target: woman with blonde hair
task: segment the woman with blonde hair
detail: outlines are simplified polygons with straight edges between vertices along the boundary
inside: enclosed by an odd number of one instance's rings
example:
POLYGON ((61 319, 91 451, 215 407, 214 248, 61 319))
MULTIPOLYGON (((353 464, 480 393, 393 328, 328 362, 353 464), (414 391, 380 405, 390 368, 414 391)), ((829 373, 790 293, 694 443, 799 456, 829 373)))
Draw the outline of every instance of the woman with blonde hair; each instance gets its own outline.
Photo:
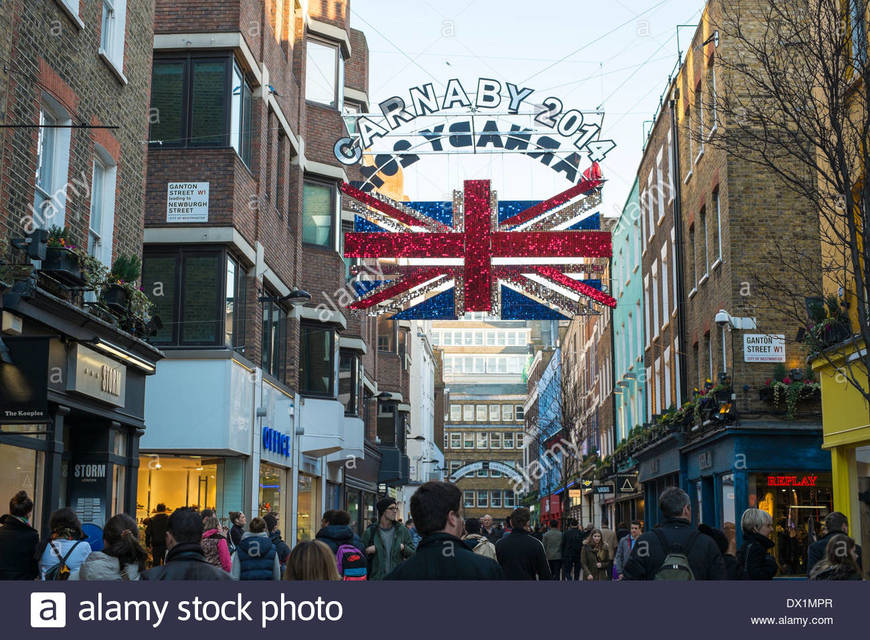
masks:
POLYGON ((300 542, 292 550, 287 560, 284 580, 305 581, 340 581, 335 557, 327 545, 317 540, 300 542))
POLYGON ((769 550, 774 547, 774 542, 769 538, 773 528, 772 517, 766 512, 756 508, 749 508, 742 514, 741 525, 743 532, 743 543, 737 554, 737 573, 741 580, 771 580, 779 570, 776 560, 770 555, 769 550))
POLYGON ((584 580, 604 581, 611 580, 612 576, 613 555, 608 545, 603 539, 602 531, 596 528, 591 531, 584 544, 581 555, 581 562, 584 572, 584 580))

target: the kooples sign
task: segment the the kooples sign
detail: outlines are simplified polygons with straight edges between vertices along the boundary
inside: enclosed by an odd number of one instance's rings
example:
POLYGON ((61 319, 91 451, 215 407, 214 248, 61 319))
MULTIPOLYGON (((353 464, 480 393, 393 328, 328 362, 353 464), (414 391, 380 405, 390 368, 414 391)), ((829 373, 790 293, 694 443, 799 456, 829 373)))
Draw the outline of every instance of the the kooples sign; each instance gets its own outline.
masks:
POLYGON ((478 79, 475 93, 469 93, 458 78, 448 80, 443 96, 437 93, 432 83, 409 89, 408 98, 393 96, 379 103, 381 116, 346 116, 355 118, 355 133, 339 140, 333 145, 336 159, 347 165, 358 164, 366 152, 375 154, 374 165, 360 167, 366 181, 356 186, 367 192, 383 185, 377 174, 395 175, 400 164, 403 168, 420 161, 419 153, 522 153, 534 158, 558 173, 563 173, 569 182, 576 182, 583 153, 593 162, 600 162, 616 146, 613 141, 600 139, 602 113, 567 109, 559 98, 550 96, 537 103, 529 99, 535 90, 488 78, 478 79), (372 146, 380 139, 394 136, 392 132, 408 124, 436 115, 441 122, 409 133, 384 149, 372 150, 372 146), (443 123, 443 117, 452 115, 450 125, 443 123), (496 113, 500 107, 506 111, 496 113))
POLYGON ((269 427, 262 427, 262 447, 264 451, 270 451, 282 456, 290 456, 290 436, 281 433, 269 427))

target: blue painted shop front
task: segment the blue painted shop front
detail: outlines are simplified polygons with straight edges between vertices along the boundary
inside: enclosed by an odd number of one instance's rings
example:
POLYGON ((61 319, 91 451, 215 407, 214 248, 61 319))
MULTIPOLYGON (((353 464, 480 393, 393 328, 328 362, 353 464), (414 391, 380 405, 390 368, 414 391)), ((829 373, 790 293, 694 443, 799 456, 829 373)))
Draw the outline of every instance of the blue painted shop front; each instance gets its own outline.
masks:
POLYGON ((771 550, 778 561, 783 575, 805 575, 806 547, 819 531, 819 523, 833 507, 830 453, 821 448, 822 440, 821 426, 817 424, 799 424, 779 425, 745 422, 739 426, 718 432, 684 445, 680 450, 681 486, 690 495, 694 520, 721 529, 727 521, 736 525, 739 546, 742 542, 742 532, 739 525, 743 511, 749 507, 757 507, 770 513, 773 519, 775 548, 771 550))

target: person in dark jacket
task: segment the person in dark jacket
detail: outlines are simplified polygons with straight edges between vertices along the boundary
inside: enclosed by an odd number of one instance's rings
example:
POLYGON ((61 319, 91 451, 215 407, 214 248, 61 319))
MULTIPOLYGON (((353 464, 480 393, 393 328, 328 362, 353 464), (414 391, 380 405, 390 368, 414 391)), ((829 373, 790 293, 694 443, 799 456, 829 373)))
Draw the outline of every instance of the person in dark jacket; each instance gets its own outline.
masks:
POLYGON ((567 580, 578 580, 580 575, 581 564, 582 539, 577 518, 570 518, 568 528, 563 534, 561 551, 562 557, 562 579, 567 580))
POLYGON ((388 497, 384 497, 376 503, 376 508, 379 518, 378 522, 370 526, 363 534, 362 541, 365 546, 365 552, 370 562, 369 569, 367 575, 368 580, 382 580, 389 573, 409 558, 415 553, 415 548, 409 532, 406 527, 397 521, 398 509, 395 499, 388 497))
MULTIPOLYGON (((827 546, 831 538, 835 535, 841 533, 848 536, 849 529, 847 517, 840 512, 831 512, 825 517, 824 522, 826 535, 815 542, 808 546, 807 574, 810 575, 816 563, 825 558, 827 546)), ((860 545, 856 545, 857 564, 860 571, 862 568, 862 553, 860 545)))
POLYGON ((669 548, 663 548, 656 531, 647 531, 640 536, 623 568, 623 580, 653 580, 661 567, 668 553, 679 548, 686 554, 695 580, 724 580, 726 576, 724 561, 717 545, 712 539, 699 533, 691 524, 691 511, 688 495, 677 487, 671 487, 663 491, 659 499, 659 507, 665 519, 659 528, 669 548), (690 547, 686 549, 691 538, 695 538, 690 547))
POLYGON ((193 508, 184 507, 175 510, 169 517, 166 541, 167 552, 164 564, 153 568, 141 574, 140 580, 233 580, 232 576, 225 571, 208 563, 203 554, 200 543, 204 529, 200 514, 193 508))
POLYGON ((151 550, 153 566, 158 566, 163 563, 167 548, 165 540, 168 527, 169 515, 166 514, 166 505, 160 502, 156 507, 156 514, 150 517, 145 519, 145 546, 151 550))
POLYGON ((857 546, 854 540, 841 532, 830 537, 826 550, 826 557, 815 565, 809 577, 810 580, 862 580, 861 571, 857 563, 857 546))
POLYGON ((245 513, 232 511, 229 514, 231 525, 228 535, 228 540, 229 541, 231 553, 239 543, 245 532, 244 528, 247 523, 245 513))
POLYGON ((282 574, 288 558, 290 554, 290 548, 283 539, 278 525, 278 519, 275 513, 270 512, 262 517, 266 525, 269 537, 275 547, 279 560, 282 574))
POLYGON ((243 581, 256 580, 281 580, 280 562, 277 551, 268 534, 265 521, 259 517, 254 517, 250 523, 248 532, 243 535, 232 556, 232 564, 231 575, 243 581))
POLYGON ((495 561, 473 552, 472 548, 460 538, 464 533, 464 521, 460 514, 462 494, 456 486, 450 483, 433 481, 422 484, 411 498, 410 507, 412 517, 422 538, 415 554, 387 575, 385 580, 490 580, 503 578, 502 570, 495 561))
POLYGON ((29 523, 29 519, 32 513, 33 503, 25 491, 19 491, 11 499, 9 503, 9 513, 0 517, 0 580, 35 580, 39 574, 36 553, 39 542, 38 532, 29 523))
POLYGON ((492 516, 486 513, 480 520, 482 529, 481 534, 487 538, 493 545, 504 535, 504 531, 502 527, 494 525, 492 516))
POLYGON ((770 534, 773 530, 773 524, 771 516, 767 512, 754 508, 749 508, 742 514, 741 525, 743 532, 743 543, 737 553, 736 561, 738 577, 744 580, 771 580, 779 570, 776 560, 768 551, 774 547, 774 542, 770 538, 770 534))
POLYGON ((351 516, 347 511, 337 510, 330 510, 324 513, 321 523, 321 528, 316 534, 315 538, 329 546, 334 556, 337 552, 339 547, 343 545, 351 545, 365 553, 365 547, 360 537, 350 527, 351 516))
POLYGON ((727 535, 724 531, 714 528, 702 523, 698 526, 698 530, 703 534, 709 536, 717 545, 722 555, 725 566, 726 580, 734 580, 738 579, 737 561, 735 553, 729 551, 731 544, 727 535))
POLYGON ((503 537, 496 544, 496 556, 507 580, 551 580, 552 577, 543 544, 532 535, 529 525, 530 513, 526 507, 520 507, 511 512, 511 534, 503 537))

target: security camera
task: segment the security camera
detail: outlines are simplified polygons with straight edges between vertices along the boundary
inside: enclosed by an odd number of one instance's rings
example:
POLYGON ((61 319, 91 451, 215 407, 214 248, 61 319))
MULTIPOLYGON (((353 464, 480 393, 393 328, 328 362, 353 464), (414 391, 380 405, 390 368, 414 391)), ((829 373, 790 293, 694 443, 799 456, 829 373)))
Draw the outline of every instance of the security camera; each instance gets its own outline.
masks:
POLYGON ((724 310, 720 309, 717 313, 715 317, 715 322, 721 329, 731 323, 731 318, 729 314, 724 310))

